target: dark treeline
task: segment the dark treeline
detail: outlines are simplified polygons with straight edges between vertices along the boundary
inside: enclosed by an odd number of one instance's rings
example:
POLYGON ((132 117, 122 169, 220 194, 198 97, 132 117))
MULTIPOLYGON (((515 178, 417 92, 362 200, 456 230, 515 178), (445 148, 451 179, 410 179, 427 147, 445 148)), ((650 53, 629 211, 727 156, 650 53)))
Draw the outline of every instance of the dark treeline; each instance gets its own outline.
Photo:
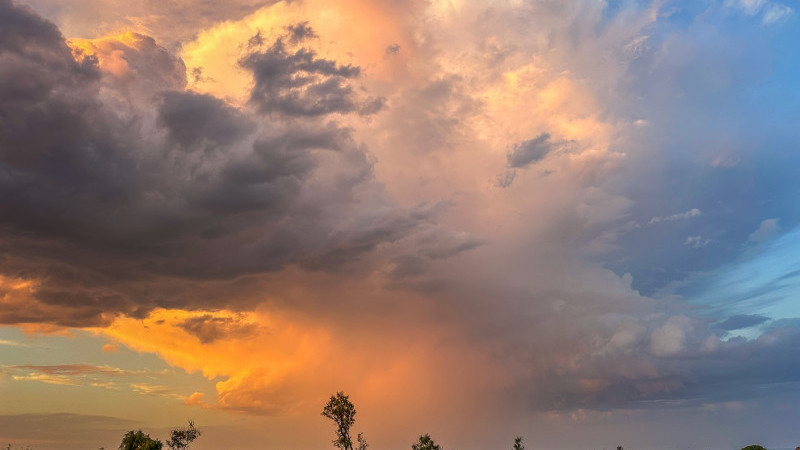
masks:
MULTIPOLYGON (((358 433, 354 442, 351 435, 351 429, 355 422, 356 411, 355 407, 347 395, 340 391, 333 395, 324 406, 321 415, 333 421, 335 426, 335 437, 332 441, 333 446, 341 450, 367 450, 369 446, 363 433, 358 433)), ((159 440, 153 439, 141 430, 135 431, 131 430, 124 435, 118 450, 162 450, 164 444, 159 440)), ((189 450, 191 443, 201 436, 201 431, 196 428, 193 421, 189 419, 188 426, 171 430, 170 437, 165 443, 170 450, 189 450)), ((411 446, 411 450, 442 450, 441 446, 435 443, 432 437, 427 433, 420 436, 411 446)), ((525 450, 522 437, 517 436, 514 440, 511 450, 525 450)), ((749 445, 740 450, 768 450, 759 445, 749 445)), ((29 447, 13 449, 10 444, 5 448, 0 448, 0 450, 34 450, 29 447)), ((618 446, 615 450, 624 450, 622 446, 618 446)), ((800 450, 799 446, 794 450, 800 450)))
MULTIPOLYGON (((135 431, 131 430, 125 434, 119 447, 119 450, 162 450, 164 444, 159 440, 153 439, 141 430, 135 431)), ((178 428, 171 430, 170 437, 167 441, 167 447, 171 450, 188 450, 191 443, 199 437, 202 433, 195 427, 194 422, 190 420, 187 427, 178 428)))

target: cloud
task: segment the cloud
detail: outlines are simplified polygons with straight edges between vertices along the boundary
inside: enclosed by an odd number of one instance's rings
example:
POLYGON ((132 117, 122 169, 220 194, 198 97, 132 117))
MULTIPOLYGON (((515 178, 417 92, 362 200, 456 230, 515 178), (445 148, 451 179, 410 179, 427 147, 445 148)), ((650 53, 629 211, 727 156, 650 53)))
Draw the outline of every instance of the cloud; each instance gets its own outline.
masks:
POLYGON ((513 151, 508 154, 508 166, 512 168, 524 168, 531 164, 541 160, 554 149, 554 144, 550 142, 550 134, 544 133, 535 138, 528 140, 522 142, 514 145, 513 151))
POLYGON ((172 399, 188 401, 188 398, 174 392, 171 387, 160 385, 156 385, 145 383, 135 383, 128 386, 134 392, 141 394, 150 395, 172 399))
POLYGON ((739 10, 748 15, 753 16, 761 14, 762 18, 762 23, 766 25, 772 24, 784 19, 795 12, 792 8, 781 3, 765 0, 725 0, 725 6, 739 10))
POLYGON ((749 15, 754 15, 758 13, 765 5, 769 3, 768 0, 726 0, 725 5, 732 8, 737 8, 749 15))
POLYGON ((104 352, 116 353, 120 352, 120 346, 117 344, 104 344, 101 349, 104 352))
POLYGON ((2 88, 0 118, 7 124, 0 138, 0 163, 6 176, 0 180, 0 195, 10 200, 0 214, 0 246, 9 257, 0 262, 0 272, 15 284, 6 294, 14 306, 2 314, 4 323, 53 322, 63 326, 106 325, 117 313, 142 317, 156 305, 175 305, 205 297, 209 303, 226 302, 203 286, 202 280, 225 280, 277 271, 293 263, 315 270, 344 270, 379 246, 394 242, 433 222, 436 212, 424 206, 399 207, 375 178, 371 160, 350 129, 335 122, 331 114, 373 114, 380 101, 361 97, 349 84, 361 74, 359 67, 318 57, 307 44, 314 31, 303 23, 286 27, 284 34, 264 40, 264 50, 254 49, 241 62, 255 77, 252 102, 269 119, 206 94, 182 90, 186 85, 184 63, 147 36, 129 33, 90 41, 71 40, 77 59, 54 25, 6 1, 2 3, 5 37, 0 46, 2 88))
POLYGON ((672 356, 684 350, 687 330, 690 326, 689 318, 684 317, 672 317, 665 324, 653 331, 651 338, 650 350, 657 356, 672 356))
POLYGON ((238 318, 232 317, 215 317, 209 314, 201 316, 188 318, 178 325, 189 333, 196 336, 204 345, 220 338, 228 338, 232 337, 241 338, 245 338, 255 334, 258 325, 255 323, 242 323, 238 318))
POLYGON ((157 44, 152 37, 128 31, 119 35, 96 39, 72 39, 67 42, 78 60, 88 59, 96 62, 102 73, 107 95, 117 96, 119 100, 132 101, 130 97, 149 96, 157 92, 169 89, 184 89, 187 83, 186 76, 186 68, 182 60, 174 56, 165 48, 157 44))
POLYGON ((203 150, 213 151, 232 144, 255 131, 255 124, 247 117, 238 110, 227 105, 222 101, 212 96, 186 92, 170 91, 162 94, 163 101, 158 110, 158 121, 167 131, 171 139, 186 151, 203 150))
POLYGON ((752 315, 738 315, 732 316, 717 324, 715 326, 723 330, 730 331, 753 327, 754 326, 762 324, 770 320, 770 318, 759 314, 754 314, 752 315))
POLYGON ((501 188, 507 188, 511 186, 513 182, 516 177, 516 171, 514 170, 504 171, 502 174, 497 175, 495 179, 494 186, 501 188))
POLYGON ((239 19, 256 9, 272 2, 264 0, 231 0, 225 4, 225 8, 219 8, 217 3, 210 0, 197 0, 170 2, 147 1, 143 3, 131 4, 124 2, 100 0, 79 1, 67 0, 54 4, 46 0, 24 0, 18 3, 30 5, 38 12, 58 24, 68 36, 88 36, 92 37, 114 34, 122 30, 130 30, 142 34, 156 35, 172 49, 180 42, 191 38, 196 31, 222 21, 239 19))
POLYGON ((767 8, 763 15, 762 20, 764 24, 771 24, 776 23, 789 17, 794 14, 794 9, 788 6, 781 4, 775 3, 771 3, 767 8))
MULTIPOLYGON (((357 99, 356 93, 348 82, 360 75, 360 68, 352 65, 342 65, 333 60, 318 58, 312 49, 292 46, 314 36, 308 32, 298 34, 296 29, 288 28, 288 36, 276 39, 266 50, 251 53, 240 62, 242 66, 252 71, 255 83, 249 100, 263 113, 277 113, 282 116, 293 117, 315 117, 335 113, 347 113, 356 112, 362 115, 375 114, 383 105, 383 99, 377 98, 357 99)), ((257 34, 256 43, 263 40, 257 34)), ((303 29, 311 29, 305 23, 303 29)))
POLYGON ((707 238, 703 238, 702 236, 697 235, 695 236, 688 236, 685 241, 683 245, 689 246, 693 248, 703 248, 714 242, 712 239, 707 238))
POLYGON ((656 223, 665 222, 684 220, 700 216, 703 214, 702 211, 696 208, 693 208, 685 212, 673 214, 668 216, 664 216, 662 217, 658 216, 652 217, 648 223, 651 225, 656 223))
POLYGON ((15 369, 23 369, 35 371, 50 375, 62 375, 67 376, 96 374, 99 375, 111 376, 130 375, 131 373, 117 368, 106 366, 97 366, 85 364, 67 364, 65 365, 50 365, 46 366, 38 365, 28 365, 14 366, 15 369))
POLYGON ((58 365, 21 365, 0 367, 0 373, 9 374, 14 381, 34 381, 49 384, 67 386, 87 386, 112 390, 119 390, 121 387, 119 378, 130 378, 150 376, 155 374, 144 370, 126 370, 109 366, 99 366, 87 364, 62 364, 58 365))
POLYGON ((748 242, 758 243, 762 243, 772 239, 780 232, 780 218, 772 218, 770 219, 766 219, 762 221, 757 229, 748 236, 748 242))
POLYGON ((206 406, 206 405, 203 399, 205 394, 201 392, 195 392, 187 397, 184 404, 191 406, 206 406))
MULTIPOLYGON (((732 338, 713 324, 732 316, 753 314, 788 278, 750 285, 753 265, 715 281, 703 263, 734 260, 756 217, 777 217, 771 191, 763 172, 770 151, 746 153, 743 147, 767 148, 753 114, 761 100, 740 100, 753 86, 768 90, 769 64, 756 64, 763 51, 729 52, 733 41, 752 51, 763 36, 751 30, 736 36, 691 5, 672 17, 656 5, 543 2, 485 5, 478 2, 307 2, 275 3, 238 20, 196 31, 180 50, 189 72, 203 74, 185 83, 170 44, 131 33, 93 41, 82 56, 66 45, 47 22, 12 11, 33 24, 18 45, 0 47, 3 102, 3 119, 15 126, 3 135, 0 194, 10 202, 0 212, 0 320, 6 323, 85 327, 135 351, 156 353, 171 365, 216 381, 216 395, 187 395, 163 380, 130 380, 138 392, 164 396, 175 404, 270 417, 314 428, 320 400, 339 389, 351 391, 387 448, 407 441, 401 430, 437 422, 456 444, 487 446, 487 425, 463 430, 464 421, 492 416, 506 427, 551 415, 588 422, 644 416, 658 409, 676 411, 761 398, 796 381, 796 335, 789 325, 750 339, 732 338), (679 288, 653 299, 641 280, 651 272, 660 286, 679 286, 693 276, 717 293, 722 307, 679 288), (651 224, 697 218, 691 236, 681 227, 636 227, 650 218, 651 224), (735 154, 737 163, 713 172, 707 162, 717 155, 735 154), (653 216, 685 203, 698 205, 686 212, 653 216), (743 148, 714 147, 727 139, 743 148)), ((79 378, 27 369, 18 376, 79 378)), ((272 447, 298 446, 275 433, 272 447)), ((119 379, 98 374, 96 384, 119 379)))

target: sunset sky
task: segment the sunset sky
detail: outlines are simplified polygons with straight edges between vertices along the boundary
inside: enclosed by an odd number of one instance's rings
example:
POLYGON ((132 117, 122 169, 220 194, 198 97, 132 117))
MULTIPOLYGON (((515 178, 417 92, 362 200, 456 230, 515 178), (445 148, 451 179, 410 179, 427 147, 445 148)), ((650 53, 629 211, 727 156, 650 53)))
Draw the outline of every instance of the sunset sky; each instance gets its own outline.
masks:
POLYGON ((193 449, 330 449, 335 427, 319 414, 329 395, 343 389, 357 407, 354 433, 363 432, 373 450, 405 450, 426 432, 447 450, 509 449, 519 435, 530 449, 733 449, 757 442, 771 448, 800 446, 800 4, 790 0, 0 0, 0 442, 39 450, 116 449, 125 431, 139 428, 159 439, 191 418, 204 433, 193 449))

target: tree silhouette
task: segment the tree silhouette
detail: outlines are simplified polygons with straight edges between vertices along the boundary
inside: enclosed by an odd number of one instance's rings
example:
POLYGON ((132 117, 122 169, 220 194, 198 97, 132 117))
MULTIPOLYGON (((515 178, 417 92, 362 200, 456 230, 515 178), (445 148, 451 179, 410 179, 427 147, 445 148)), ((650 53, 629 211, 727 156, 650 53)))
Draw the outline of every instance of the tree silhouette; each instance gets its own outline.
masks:
POLYGON ((428 433, 424 435, 420 436, 418 442, 412 445, 412 450, 441 450, 440 446, 435 444, 428 433))
POLYGON ((513 450, 525 450, 525 448, 523 444, 522 443, 522 437, 517 436, 514 441, 513 450))
MULTIPOLYGON (((353 450, 352 440, 350 434, 350 427, 354 424, 356 411, 354 406, 346 395, 340 391, 330 397, 322 412, 322 415, 334 421, 337 427, 337 438, 332 441, 335 447, 345 450, 353 450)), ((360 434, 359 436, 359 449, 363 447, 365 450, 367 445, 360 434)))
POLYGON ((357 444, 358 442, 357 450, 366 450, 370 446, 369 445, 363 436, 363 433, 359 433, 357 437, 357 444))
POLYGON ((140 430, 136 431, 138 432, 130 431, 126 433, 119 447, 119 450, 162 450, 162 441, 151 439, 149 435, 145 434, 140 430))
POLYGON ((187 427, 173 429, 171 432, 170 439, 167 440, 167 446, 173 450, 188 450, 191 443, 202 434, 195 426, 193 421, 189 420, 187 427))
POLYGON ((744 447, 740 450, 766 450, 763 446, 759 445, 750 445, 748 446, 744 447))

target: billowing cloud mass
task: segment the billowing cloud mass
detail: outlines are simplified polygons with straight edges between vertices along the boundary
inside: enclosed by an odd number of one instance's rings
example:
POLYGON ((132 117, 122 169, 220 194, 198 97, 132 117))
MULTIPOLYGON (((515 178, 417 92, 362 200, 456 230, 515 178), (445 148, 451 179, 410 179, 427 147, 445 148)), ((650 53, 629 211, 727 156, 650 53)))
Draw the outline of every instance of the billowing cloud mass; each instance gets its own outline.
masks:
MULTIPOLYGON (((33 360, 0 365, 0 382, 127 393, 204 415, 220 433, 238 427, 242 449, 261 445, 318 448, 329 441, 318 413, 327 395, 345 389, 356 401, 362 428, 375 447, 406 448, 417 433, 432 432, 450 448, 489 448, 528 429, 541 432, 542 444, 560 448, 613 447, 627 423, 646 424, 628 435, 637 446, 658 446, 659 427, 696 414, 721 427, 734 414, 757 416, 781 391, 796 400, 800 374, 796 264, 787 262, 797 241, 796 174, 796 105, 776 109, 774 86, 790 87, 797 69, 775 62, 792 51, 780 46, 765 56, 773 32, 797 35, 793 9, 778 2, 717 1, 702 7, 690 2, 402 1, 156 2, 119 6, 113 0, 0 2, 0 323, 36 336, 53 332, 101 340, 96 360, 33 360), (131 367, 134 356, 145 354, 203 381, 181 386, 171 372, 131 367), (255 431, 270 428, 266 442, 255 431)), ((747 429, 676 436, 675 445, 746 445, 747 429)), ((91 404, 66 421, 118 414, 91 404)), ((17 351, 24 345, 0 335, 0 350, 17 351)), ((39 420, 39 416, 12 416, 13 424, 39 420)))
MULTIPOLYGON (((291 263, 321 270, 347 270, 366 252, 432 226, 438 207, 422 203, 404 209, 396 204, 375 178, 367 152, 353 138, 352 131, 326 116, 331 113, 351 113, 353 92, 346 80, 358 75, 358 68, 312 57, 314 51, 299 49, 291 55, 285 54, 281 36, 263 52, 254 50, 241 65, 254 68, 254 110, 235 108, 210 95, 183 90, 186 80, 175 75, 183 65, 147 37, 132 35, 79 42, 70 50, 55 26, 22 9, 6 4, 9 37, 3 41, 4 103, 3 165, 2 196, 8 200, 3 211, 4 277, 32 282, 29 300, 41 309, 31 317, 9 319, 13 322, 51 321, 70 326, 106 324, 116 312, 144 316, 153 306, 196 307, 203 303, 194 293, 206 279, 224 280, 276 271, 291 263), (313 83, 308 77, 317 73, 334 77, 313 83), (281 71, 280 83, 272 79, 270 64, 281 71), (312 116, 308 121, 297 121, 297 116, 312 116)), ((221 307, 238 300, 212 296, 209 306, 221 307)), ((288 39, 304 39, 288 27, 288 39)))

